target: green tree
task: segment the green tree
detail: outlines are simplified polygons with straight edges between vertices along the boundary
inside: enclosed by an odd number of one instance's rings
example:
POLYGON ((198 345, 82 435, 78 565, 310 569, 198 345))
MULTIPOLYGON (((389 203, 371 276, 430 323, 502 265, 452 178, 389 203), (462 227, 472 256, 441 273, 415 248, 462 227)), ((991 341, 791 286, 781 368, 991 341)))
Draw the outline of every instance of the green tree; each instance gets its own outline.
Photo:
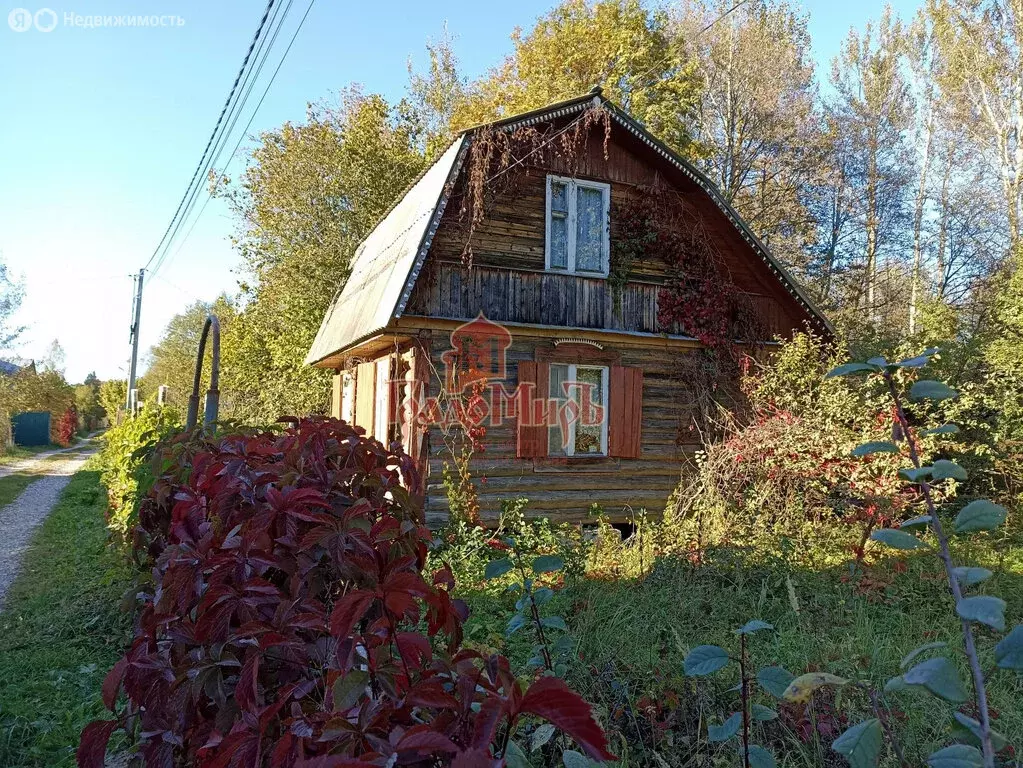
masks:
POLYGON ((994 299, 990 310, 991 316, 985 354, 986 362, 993 372, 1017 382, 1014 386, 1015 390, 1023 391, 1023 268, 1023 248, 1019 248, 1014 260, 994 282, 994 299))
POLYGON ((105 413, 111 425, 116 424, 118 415, 123 409, 126 401, 127 391, 127 380, 106 380, 101 383, 98 395, 99 402, 105 413))
POLYGON ((322 412, 329 404, 329 376, 304 365, 304 359, 332 298, 347 279, 354 250, 426 163, 420 149, 421 127, 377 95, 365 95, 355 89, 344 92, 340 106, 314 105, 305 124, 288 123, 263 135, 241 180, 223 188, 240 222, 235 243, 242 256, 246 277, 241 286, 241 310, 225 333, 223 388, 231 392, 234 416, 255 421, 273 420, 286 413, 322 412))
POLYGON ((75 404, 75 388, 66 381, 62 372, 50 365, 42 365, 37 367, 35 363, 30 363, 11 376, 0 379, 0 399, 9 415, 27 412, 48 412, 51 416, 51 442, 56 442, 57 426, 62 415, 75 404))
POLYGON ((831 83, 835 93, 828 107, 836 133, 836 145, 851 192, 844 200, 854 236, 846 255, 853 274, 845 304, 857 317, 876 325, 892 312, 906 307, 909 301, 889 294, 908 283, 896 266, 905 251, 903 247, 909 221, 907 199, 913 161, 907 138, 912 119, 912 102, 905 72, 905 34, 902 25, 887 8, 880 21, 868 24, 862 33, 851 30, 832 66, 831 83), (895 275, 881 285, 884 273, 895 275))
POLYGON ((453 123, 455 112, 466 99, 466 82, 459 70, 459 62, 453 50, 453 40, 446 28, 441 38, 427 43, 428 66, 425 73, 417 72, 410 58, 408 65, 409 82, 406 96, 398 106, 399 112, 416 130, 419 147, 428 160, 432 160, 446 148, 455 133, 453 123))
POLYGON ((593 3, 582 0, 566 0, 538 21, 528 34, 516 29, 511 38, 515 51, 485 77, 470 86, 464 103, 455 111, 454 122, 460 128, 544 106, 552 102, 584 94, 597 85, 603 86, 604 94, 647 125, 655 134, 680 151, 694 151, 686 122, 697 104, 698 80, 681 44, 673 38, 665 14, 649 10, 638 0, 603 0, 593 3))
POLYGON ((97 427, 106 413, 100 401, 100 396, 101 383, 95 372, 91 372, 80 385, 75 386, 74 401, 81 425, 87 430, 91 431, 97 427))

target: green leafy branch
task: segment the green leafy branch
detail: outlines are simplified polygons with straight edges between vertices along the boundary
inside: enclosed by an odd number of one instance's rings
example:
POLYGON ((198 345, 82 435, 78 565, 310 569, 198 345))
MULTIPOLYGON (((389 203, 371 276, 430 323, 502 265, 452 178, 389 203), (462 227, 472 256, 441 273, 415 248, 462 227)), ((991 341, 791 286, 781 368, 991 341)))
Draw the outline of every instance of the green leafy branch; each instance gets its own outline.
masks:
MULTIPOLYGON (((927 513, 903 522, 898 528, 873 531, 870 538, 896 550, 932 550, 942 562, 961 625, 965 652, 970 671, 979 721, 957 712, 955 718, 959 736, 980 744, 980 750, 970 744, 954 744, 932 753, 926 763, 933 768, 995 767, 995 754, 1007 744, 1004 738, 992 729, 985 680, 978 653, 973 625, 979 623, 1001 633, 1005 628, 1005 601, 990 595, 966 595, 965 590, 982 582, 993 574, 988 569, 956 565, 951 554, 948 535, 932 492, 937 483, 967 480, 967 471, 954 462, 940 459, 927 466, 922 463, 916 437, 906 413, 904 393, 900 389, 900 371, 924 368, 939 350, 929 349, 917 356, 891 364, 882 357, 841 365, 829 372, 825 378, 863 373, 882 377, 894 406, 897 435, 906 442, 912 466, 899 471, 904 480, 919 487, 927 513), (917 529, 932 531, 938 547, 934 548, 914 533, 917 529)), ((903 661, 904 674, 888 682, 885 691, 904 689, 921 690, 960 705, 970 698, 954 664, 946 657, 936 656, 914 664, 919 657, 946 646, 942 643, 928 643, 912 651, 903 661)), ((854 725, 834 742, 833 748, 847 757, 854 768, 877 766, 880 754, 882 723, 877 718, 854 725)), ((951 522, 954 535, 993 530, 1006 522, 1006 509, 983 498, 965 505, 951 522)), ((998 668, 1023 670, 1023 625, 1018 625, 996 644, 995 657, 998 668)), ((956 397, 957 392, 938 380, 916 380, 908 390, 909 401, 939 401, 956 397)), ((854 455, 865 456, 878 451, 892 451, 894 443, 870 443, 854 449, 854 455)), ((946 424, 921 434, 950 434, 959 431, 955 424, 946 424)))
POLYGON ((713 742, 726 742, 738 735, 740 739, 739 754, 744 768, 774 768, 776 764, 773 754, 765 748, 751 742, 752 723, 772 720, 778 717, 777 712, 769 707, 751 702, 754 682, 777 698, 782 698, 796 678, 781 667, 765 667, 758 672, 755 680, 751 677, 747 641, 748 635, 763 630, 774 630, 773 625, 755 618, 734 632, 739 638, 739 655, 735 659, 722 647, 714 645, 701 645, 692 649, 684 660, 685 675, 699 677, 712 675, 725 667, 732 661, 737 661, 740 673, 739 683, 730 690, 740 694, 740 709, 730 714, 722 723, 708 726, 708 741, 713 742))
POLYGON ((515 611, 506 627, 506 636, 510 637, 525 626, 531 625, 537 638, 530 664, 543 667, 548 673, 563 677, 567 669, 567 657, 572 645, 571 638, 567 635, 568 627, 564 618, 554 615, 543 616, 541 609, 553 599, 554 593, 550 587, 544 586, 537 587, 535 579, 546 574, 562 571, 566 564, 561 556, 548 554, 536 556, 528 563, 527 556, 516 548, 515 538, 508 538, 503 541, 509 547, 508 556, 490 562, 486 567, 484 576, 486 580, 494 580, 514 571, 518 578, 508 586, 508 591, 519 595, 515 605, 515 611), (548 634, 552 631, 565 632, 552 647, 548 634))

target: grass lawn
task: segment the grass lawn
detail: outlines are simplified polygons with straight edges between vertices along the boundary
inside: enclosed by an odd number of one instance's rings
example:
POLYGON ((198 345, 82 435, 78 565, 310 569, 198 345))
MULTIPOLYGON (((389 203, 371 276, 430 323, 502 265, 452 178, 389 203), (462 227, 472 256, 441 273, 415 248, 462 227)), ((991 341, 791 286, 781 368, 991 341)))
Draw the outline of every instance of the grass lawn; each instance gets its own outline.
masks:
POLYGON ((22 572, 9 591, 5 608, 0 615, 0 767, 73 765, 80 729, 89 721, 103 713, 99 690, 107 670, 118 659, 130 628, 129 617, 118 610, 124 593, 131 585, 131 575, 117 552, 108 547, 104 516, 106 499, 97 472, 87 469, 74 475, 53 513, 37 531, 31 548, 25 555, 22 572))
MULTIPOLYGON (((900 674, 899 664, 906 653, 927 642, 947 641, 952 650, 962 648, 960 631, 937 560, 928 556, 878 561, 866 574, 850 579, 848 568, 828 566, 819 570, 731 550, 718 550, 699 568, 684 560, 662 560, 643 578, 584 578, 567 585, 550 605, 550 613, 566 617, 580 657, 569 672, 569 682, 595 706, 623 766, 736 766, 736 740, 720 746, 707 744, 707 721, 719 723, 738 707, 738 670, 734 663, 709 678, 686 678, 682 659, 697 645, 714 643, 738 655, 735 630, 754 617, 770 622, 777 628, 749 636, 754 669, 777 664, 794 674, 823 670, 882 688, 887 679, 900 674)), ((753 700, 778 711, 779 718, 754 726, 754 741, 772 749, 780 766, 847 766, 829 745, 847 727, 870 715, 867 695, 847 688, 837 697, 828 690, 810 708, 781 703, 761 690, 753 700)), ((911 765, 922 765, 927 754, 948 742, 953 705, 923 693, 898 692, 886 698, 911 765)), ((531 654, 533 635, 522 629, 507 642, 502 634, 512 610, 509 597, 477 592, 466 594, 472 610, 466 633, 471 644, 504 650, 520 670, 531 654)), ((980 560, 997 572, 983 591, 1006 598, 1008 626, 1023 622, 1023 546, 1006 546, 963 554, 963 561, 980 560)), ((995 726, 1023 755, 1023 677, 1005 670, 989 675, 989 696, 997 718, 995 726)), ((979 627, 979 641, 986 668, 991 668, 995 634, 979 627)), ((534 758, 534 765, 555 765, 556 761, 534 758)), ((963 681, 969 680, 965 663, 959 664, 963 681)), ((883 764, 896 765, 890 753, 883 764)))

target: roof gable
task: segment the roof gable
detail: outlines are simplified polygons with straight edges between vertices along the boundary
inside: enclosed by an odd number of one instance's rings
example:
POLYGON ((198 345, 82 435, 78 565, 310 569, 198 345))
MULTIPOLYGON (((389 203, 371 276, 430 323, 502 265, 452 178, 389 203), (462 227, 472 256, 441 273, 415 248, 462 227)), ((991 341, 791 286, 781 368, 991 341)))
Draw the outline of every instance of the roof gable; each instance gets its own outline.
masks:
POLYGON ((463 158, 467 140, 464 135, 458 138, 428 170, 417 180, 356 250, 350 276, 340 293, 332 301, 306 359, 306 364, 314 364, 383 330, 393 318, 401 313, 438 223, 446 205, 448 184, 456 177, 463 158))
MULTIPOLYGON (((483 126, 466 130, 390 211, 356 251, 351 277, 329 309, 307 358, 307 364, 316 364, 385 330, 392 320, 402 316, 459 173, 473 134, 483 126)), ((795 281, 705 175, 653 136, 640 124, 611 102, 596 92, 505 119, 487 126, 509 131, 579 113, 592 106, 603 106, 615 122, 658 156, 699 186, 798 304, 802 306, 822 331, 833 332, 832 326, 795 281)))

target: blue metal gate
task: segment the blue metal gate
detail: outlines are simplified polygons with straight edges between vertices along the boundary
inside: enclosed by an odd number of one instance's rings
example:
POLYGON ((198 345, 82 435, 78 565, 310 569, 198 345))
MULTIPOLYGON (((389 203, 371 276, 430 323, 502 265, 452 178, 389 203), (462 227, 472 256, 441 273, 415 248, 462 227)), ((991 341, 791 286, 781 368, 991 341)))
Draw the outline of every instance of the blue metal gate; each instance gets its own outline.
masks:
POLYGON ((15 415, 11 418, 14 444, 21 446, 42 446, 50 444, 50 412, 26 412, 15 415))

